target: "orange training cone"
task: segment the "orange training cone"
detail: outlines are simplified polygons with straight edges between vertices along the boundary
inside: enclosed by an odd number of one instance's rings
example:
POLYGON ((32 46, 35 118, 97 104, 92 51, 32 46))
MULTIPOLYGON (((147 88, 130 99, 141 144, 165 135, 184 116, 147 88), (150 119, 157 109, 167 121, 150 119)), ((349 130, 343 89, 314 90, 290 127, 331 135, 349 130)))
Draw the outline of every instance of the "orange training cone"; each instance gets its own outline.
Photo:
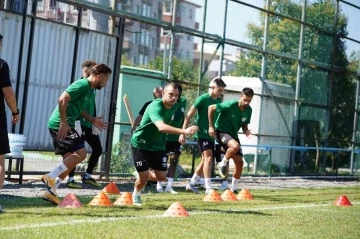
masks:
POLYGON ((352 206, 351 202, 348 199, 345 195, 341 195, 334 203, 334 205, 341 206, 352 206))
POLYGON ((203 198, 203 201, 212 202, 219 202, 223 201, 223 200, 220 195, 219 193, 214 190, 211 190, 211 192, 205 196, 204 200, 203 198))
POLYGON ((181 203, 177 202, 176 202, 172 204, 163 215, 163 216, 180 217, 188 217, 189 215, 187 211, 185 209, 181 203))
POLYGON ((242 189, 238 195, 237 194, 237 199, 242 200, 253 200, 253 197, 250 192, 246 189, 242 189))
POLYGON ((108 194, 120 194, 120 191, 114 182, 110 182, 107 186, 102 189, 101 192, 108 194))
POLYGON ((61 203, 57 206, 64 208, 77 208, 82 207, 82 204, 74 194, 70 193, 61 201, 61 203))
POLYGON ((122 206, 131 205, 133 204, 132 199, 132 193, 128 192, 123 192, 125 193, 122 193, 120 197, 113 203, 113 205, 117 205, 122 206))
POLYGON ((225 201, 237 201, 236 195, 230 190, 228 189, 222 193, 221 198, 225 201))
POLYGON ((105 193, 101 192, 96 196, 95 196, 91 202, 88 204, 91 206, 112 206, 112 204, 108 197, 107 197, 105 193))

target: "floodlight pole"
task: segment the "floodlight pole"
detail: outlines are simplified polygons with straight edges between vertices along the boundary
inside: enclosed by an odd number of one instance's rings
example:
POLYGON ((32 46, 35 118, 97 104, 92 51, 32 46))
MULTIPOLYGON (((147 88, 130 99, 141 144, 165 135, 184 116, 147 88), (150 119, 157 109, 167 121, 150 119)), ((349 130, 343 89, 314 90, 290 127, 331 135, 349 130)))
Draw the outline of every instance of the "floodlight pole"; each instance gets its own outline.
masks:
POLYGON ((225 44, 224 44, 226 37, 227 14, 228 10, 228 4, 229 0, 226 0, 225 3, 225 12, 223 28, 223 32, 222 41, 221 50, 220 61, 219 77, 222 77, 223 71, 223 64, 224 56, 225 44))
POLYGON ((170 79, 172 78, 173 62, 173 54, 174 50, 175 34, 174 28, 176 24, 176 20, 177 4, 177 0, 175 0, 173 1, 172 16, 172 20, 171 37, 170 49, 169 56, 169 60, 168 75, 168 79, 170 79))

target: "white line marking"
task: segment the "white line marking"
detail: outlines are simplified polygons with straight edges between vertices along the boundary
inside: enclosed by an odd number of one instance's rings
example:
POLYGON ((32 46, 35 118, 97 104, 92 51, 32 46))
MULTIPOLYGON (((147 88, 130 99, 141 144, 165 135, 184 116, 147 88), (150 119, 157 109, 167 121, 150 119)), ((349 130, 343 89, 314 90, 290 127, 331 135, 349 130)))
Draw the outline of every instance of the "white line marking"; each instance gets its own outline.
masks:
MULTIPOLYGON (((0 231, 19 230, 19 229, 34 228, 50 227, 66 225, 80 224, 93 223, 98 223, 108 221, 135 220, 140 219, 144 219, 163 218, 163 215, 154 215, 150 216, 126 217, 113 217, 94 219, 87 219, 67 221, 62 222, 46 223, 27 225, 14 226, 8 227, 4 227, 0 228, 0 231)), ((314 207, 331 206, 331 204, 307 204, 303 205, 285 206, 264 207, 252 208, 223 210, 215 211, 191 212, 188 213, 191 215, 198 215, 218 213, 235 212, 261 211, 266 210, 277 210, 288 209, 307 208, 314 207)), ((354 204, 360 204, 360 202, 351 202, 354 204)))

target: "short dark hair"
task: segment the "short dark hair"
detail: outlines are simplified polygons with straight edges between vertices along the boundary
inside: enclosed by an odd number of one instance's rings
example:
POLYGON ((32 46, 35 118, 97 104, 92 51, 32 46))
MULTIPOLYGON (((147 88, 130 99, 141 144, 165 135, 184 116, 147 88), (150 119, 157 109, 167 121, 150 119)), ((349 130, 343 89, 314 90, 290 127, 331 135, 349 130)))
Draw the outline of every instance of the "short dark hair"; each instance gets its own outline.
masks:
POLYGON ((183 93, 182 92, 182 86, 180 84, 176 83, 176 85, 179 91, 179 94, 183 93))
POLYGON ((176 84, 172 82, 171 82, 167 84, 166 84, 164 88, 164 90, 170 87, 170 86, 174 88, 174 89, 178 89, 178 88, 177 84, 176 84))
POLYGON ((105 74, 111 74, 112 72, 112 71, 107 65, 103 64, 97 64, 91 68, 90 72, 91 74, 98 75, 102 73, 105 74))
POLYGON ((82 63, 82 68, 95 66, 96 64, 96 62, 91 60, 87 60, 82 63))
POLYGON ((217 85, 219 87, 226 87, 226 85, 224 81, 219 77, 217 77, 213 79, 213 83, 217 85))
POLYGON ((4 39, 3 38, 3 37, 0 33, 0 40, 4 39))
POLYGON ((250 88, 247 87, 243 89, 241 93, 242 95, 245 94, 246 96, 253 97, 254 95, 254 91, 250 88))

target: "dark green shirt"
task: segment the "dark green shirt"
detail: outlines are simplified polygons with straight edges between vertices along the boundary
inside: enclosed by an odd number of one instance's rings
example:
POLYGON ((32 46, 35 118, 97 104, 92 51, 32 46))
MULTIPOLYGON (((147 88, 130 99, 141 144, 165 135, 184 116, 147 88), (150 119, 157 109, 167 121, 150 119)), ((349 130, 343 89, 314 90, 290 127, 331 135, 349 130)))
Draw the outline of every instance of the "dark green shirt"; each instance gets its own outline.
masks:
MULTIPOLYGON (((66 120, 68 125, 72 128, 74 128, 75 122, 80 116, 83 111, 87 108, 92 96, 93 92, 91 88, 90 82, 86 79, 80 79, 71 84, 65 91, 70 95, 71 100, 68 104, 66 111, 66 120)), ((49 119, 48 123, 48 127, 55 130, 59 129, 61 121, 58 104, 49 119)))
POLYGON ((244 124, 249 124, 250 122, 252 112, 252 108, 249 106, 242 111, 240 109, 238 105, 238 101, 234 100, 230 100, 216 105, 216 111, 218 114, 215 123, 215 128, 228 134, 234 139, 238 139, 238 132, 244 124))
MULTIPOLYGON (((177 128, 182 128, 182 127, 184 120, 184 115, 186 107, 186 102, 187 104, 185 97, 182 96, 182 97, 178 99, 177 104, 178 102, 178 109, 175 111, 174 118, 170 125, 177 128)), ((173 134, 168 134, 167 137, 167 141, 178 141, 179 137, 179 135, 173 134)))
POLYGON ((196 138, 207 139, 213 141, 214 141, 214 137, 213 139, 208 133, 209 124, 208 117, 208 108, 210 105, 217 104, 221 102, 221 98, 213 99, 211 97, 209 93, 205 93, 197 98, 193 106, 197 109, 196 120, 196 124, 199 128, 198 132, 193 136, 196 138))
POLYGON ((174 118, 174 114, 178 108, 177 102, 172 108, 168 109, 164 106, 162 99, 155 99, 150 103, 146 109, 139 126, 138 127, 133 134, 131 141, 132 145, 137 148, 144 149, 150 151, 164 151, 166 146, 166 138, 167 134, 160 132, 154 123, 158 121, 162 121, 166 124, 170 125, 171 122, 174 118))

